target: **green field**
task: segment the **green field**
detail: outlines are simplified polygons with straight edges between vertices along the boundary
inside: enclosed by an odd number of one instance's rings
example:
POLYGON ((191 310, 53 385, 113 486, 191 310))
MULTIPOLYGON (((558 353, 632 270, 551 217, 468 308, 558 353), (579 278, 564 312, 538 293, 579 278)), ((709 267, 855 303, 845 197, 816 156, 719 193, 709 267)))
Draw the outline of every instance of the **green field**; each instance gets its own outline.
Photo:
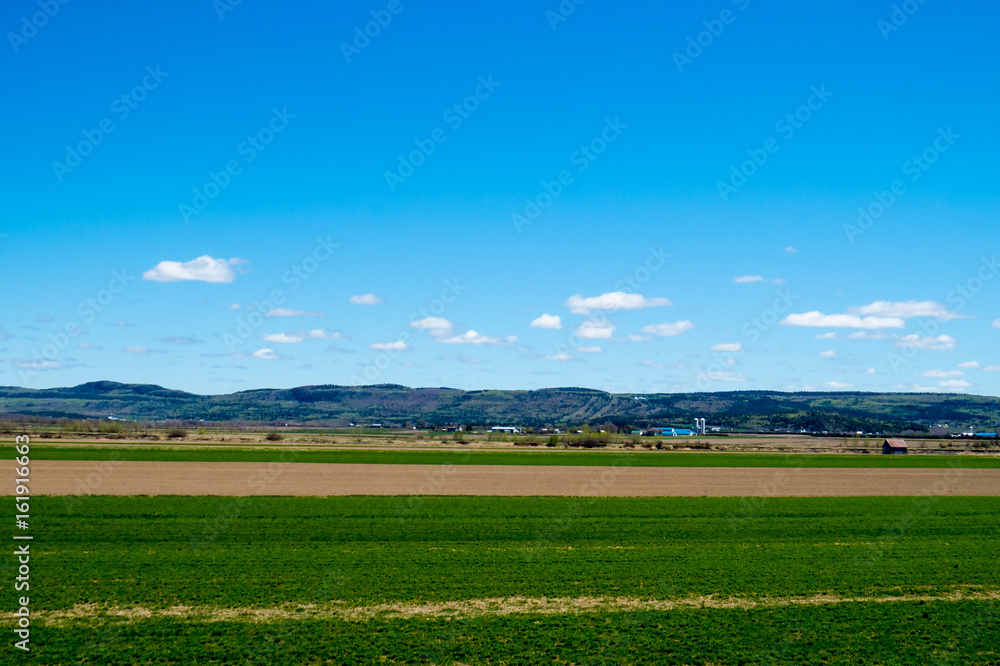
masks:
POLYGON ((107 626, 97 630, 84 626, 40 629, 37 639, 46 646, 33 659, 34 663, 143 664, 366 664, 370 663, 501 664, 550 663, 585 664, 878 664, 963 665, 999 663, 998 634, 1000 606, 957 602, 945 604, 856 604, 761 611, 722 610, 657 613, 582 614, 558 617, 483 617, 463 619, 401 619, 376 622, 326 621, 293 621, 269 624, 223 622, 208 624, 184 621, 156 620, 107 626))
MULTIPOLYGON (((359 497, 326 498, 36 497, 33 507, 36 552, 32 562, 33 612, 78 609, 79 618, 39 615, 32 626, 35 663, 117 663, 323 663, 324 657, 335 663, 508 663, 561 660, 570 663, 984 663, 1000 662, 1000 617, 995 599, 1000 586, 995 547, 1000 539, 1000 498, 609 498, 359 497), (670 610, 637 610, 626 605, 589 612, 392 616, 373 605, 456 602, 511 596, 566 599, 688 600, 689 607, 670 610), (154 613, 181 604, 206 612, 228 609, 283 609, 292 615, 264 622, 154 613), (865 601, 777 607, 775 599, 818 596, 865 601), (107 614, 110 607, 151 609, 154 616, 127 620, 107 614), (343 617, 343 613, 366 609, 366 618, 343 617), (757 607, 714 608, 729 602, 757 607), (885 596, 904 600, 875 602, 885 596)), ((13 592, 7 587, 5 609, 13 606, 13 592)))
MULTIPOLYGON (((300 450, 229 448, 200 448, 196 445, 171 448, 143 445, 129 447, 97 446, 71 447, 33 443, 31 450, 33 460, 108 460, 112 455, 116 460, 137 461, 245 462, 290 462, 290 456, 298 463, 389 464, 546 465, 601 466, 611 465, 645 467, 790 467, 823 468, 1000 468, 1000 456, 911 455, 897 456, 850 454, 794 454, 661 451, 585 451, 563 450, 509 451, 479 450, 300 450)), ((3 448, 4 454, 11 459, 15 454, 12 446, 3 448)))

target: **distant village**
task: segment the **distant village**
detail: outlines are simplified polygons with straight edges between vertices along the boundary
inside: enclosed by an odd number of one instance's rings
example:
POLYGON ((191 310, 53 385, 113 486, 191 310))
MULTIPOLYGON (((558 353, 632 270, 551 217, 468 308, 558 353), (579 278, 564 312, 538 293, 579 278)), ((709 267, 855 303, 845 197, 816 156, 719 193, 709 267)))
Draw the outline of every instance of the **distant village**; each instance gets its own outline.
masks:
MULTIPOLYGON (((670 426, 657 426, 640 429, 632 429, 624 431, 628 434, 653 437, 667 437, 704 435, 710 432, 716 433, 728 432, 732 429, 719 426, 707 426, 704 419, 695 418, 691 428, 670 426)), ((608 432, 617 433, 624 432, 616 428, 612 430, 604 428, 575 428, 562 429, 550 426, 538 428, 521 427, 510 425, 496 425, 483 430, 495 434, 575 434, 604 433, 608 432)), ((461 432, 472 431, 472 427, 455 424, 451 424, 439 429, 448 432, 461 432)), ((383 424, 373 424, 367 427, 381 428, 383 424)))
MULTIPOLYGON (((377 422, 367 423, 349 422, 349 428, 400 430, 425 430, 446 432, 485 433, 503 435, 595 434, 599 433, 626 434, 643 437, 677 437, 707 435, 746 434, 789 434, 824 437, 880 437, 885 433, 860 431, 838 432, 811 430, 803 428, 776 428, 750 431, 721 425, 707 424, 705 418, 694 418, 690 426, 679 426, 619 427, 609 423, 594 428, 588 425, 561 428, 550 425, 538 427, 511 425, 480 426, 454 423, 442 425, 434 425, 419 421, 415 424, 410 422, 399 423, 377 422)), ((979 431, 967 426, 956 427, 940 423, 930 427, 926 433, 910 434, 911 437, 926 438, 977 439, 998 439, 997 431, 979 431)), ((128 422, 134 420, 117 417, 112 413, 105 418, 110 421, 128 422)), ((158 420, 156 424, 167 424, 180 422, 176 420, 158 420)), ((301 424, 283 423, 285 427, 295 427, 301 424)), ((202 419, 196 423, 210 423, 202 419)))

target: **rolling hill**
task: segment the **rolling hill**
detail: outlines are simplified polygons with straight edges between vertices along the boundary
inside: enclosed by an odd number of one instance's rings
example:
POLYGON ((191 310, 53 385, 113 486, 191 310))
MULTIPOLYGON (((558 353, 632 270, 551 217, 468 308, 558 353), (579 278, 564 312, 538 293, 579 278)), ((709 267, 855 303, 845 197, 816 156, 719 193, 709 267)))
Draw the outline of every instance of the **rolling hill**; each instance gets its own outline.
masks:
POLYGON ((198 395, 151 385, 98 381, 67 388, 33 389, 0 386, 0 414, 76 419, 115 416, 141 421, 180 420, 233 421, 334 426, 369 422, 490 425, 499 423, 532 426, 612 423, 619 427, 667 423, 683 424, 700 415, 713 424, 742 429, 776 429, 884 432, 923 430, 940 422, 993 428, 1000 419, 1000 398, 958 394, 910 393, 733 391, 706 393, 653 394, 616 394, 585 388, 555 388, 536 390, 462 390, 450 388, 410 388, 398 385, 348 386, 325 385, 278 389, 259 389, 220 395, 198 395))

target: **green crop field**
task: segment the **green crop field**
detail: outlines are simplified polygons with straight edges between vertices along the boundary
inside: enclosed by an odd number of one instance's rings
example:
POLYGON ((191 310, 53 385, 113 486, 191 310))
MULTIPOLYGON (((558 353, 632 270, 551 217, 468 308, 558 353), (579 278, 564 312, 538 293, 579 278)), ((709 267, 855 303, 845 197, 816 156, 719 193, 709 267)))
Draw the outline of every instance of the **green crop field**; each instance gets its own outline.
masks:
MULTIPOLYGON (((32 561, 33 662, 38 663, 518 663, 522 662, 756 664, 798 663, 987 664, 1000 662, 1000 569, 996 565, 996 545, 1000 539, 1000 498, 610 498, 358 497, 327 498, 115 497, 37 497, 33 506, 34 554, 32 561)), ((15 594, 8 587, 4 607, 12 608, 15 594)))
POLYGON ((266 624, 223 622, 209 624, 160 619, 94 628, 83 625, 45 629, 38 634, 46 646, 34 663, 93 664, 132 663, 155 664, 366 664, 371 663, 452 664, 523 664, 527 663, 604 664, 859 664, 982 665, 999 663, 998 632, 1000 606, 961 602, 942 604, 859 604, 746 611, 727 609, 548 616, 400 619, 379 621, 305 620, 266 624))
MULTIPOLYGON (((291 461, 309 463, 388 464, 544 465, 602 466, 611 465, 645 467, 791 467, 824 468, 1000 468, 1000 456, 976 455, 918 455, 896 456, 849 454, 804 454, 650 451, 590 451, 556 450, 521 451, 441 450, 297 450, 293 447, 267 449, 200 448, 196 445, 171 448, 146 445, 130 446, 68 446, 32 444, 33 460, 108 460, 112 455, 118 461, 260 462, 291 461)), ((14 457, 13 447, 4 447, 4 454, 14 457)))

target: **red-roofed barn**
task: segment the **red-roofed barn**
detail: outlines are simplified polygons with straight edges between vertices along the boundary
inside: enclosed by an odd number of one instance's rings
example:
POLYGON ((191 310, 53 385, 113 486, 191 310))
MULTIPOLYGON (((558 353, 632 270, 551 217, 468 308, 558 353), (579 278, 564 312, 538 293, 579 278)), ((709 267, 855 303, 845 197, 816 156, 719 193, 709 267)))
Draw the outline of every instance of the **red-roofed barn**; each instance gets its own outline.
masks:
POLYGON ((900 454, 904 455, 908 453, 907 445, 903 439, 887 439, 883 441, 882 450, 882 454, 900 454))

